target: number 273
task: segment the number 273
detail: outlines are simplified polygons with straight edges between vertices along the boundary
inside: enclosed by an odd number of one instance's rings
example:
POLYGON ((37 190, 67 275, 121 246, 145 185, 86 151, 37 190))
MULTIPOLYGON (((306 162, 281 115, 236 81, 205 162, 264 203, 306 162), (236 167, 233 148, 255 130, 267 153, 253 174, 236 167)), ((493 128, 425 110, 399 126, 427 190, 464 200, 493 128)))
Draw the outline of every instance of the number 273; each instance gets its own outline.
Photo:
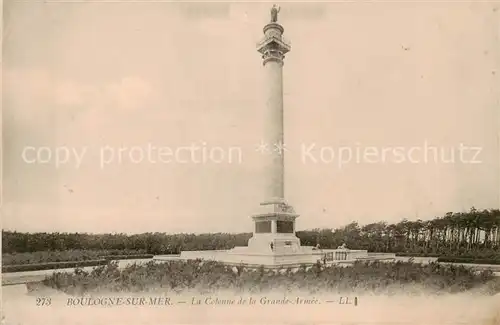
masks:
POLYGON ((36 305, 39 306, 50 306, 51 304, 51 298, 41 297, 37 298, 36 299, 36 305))

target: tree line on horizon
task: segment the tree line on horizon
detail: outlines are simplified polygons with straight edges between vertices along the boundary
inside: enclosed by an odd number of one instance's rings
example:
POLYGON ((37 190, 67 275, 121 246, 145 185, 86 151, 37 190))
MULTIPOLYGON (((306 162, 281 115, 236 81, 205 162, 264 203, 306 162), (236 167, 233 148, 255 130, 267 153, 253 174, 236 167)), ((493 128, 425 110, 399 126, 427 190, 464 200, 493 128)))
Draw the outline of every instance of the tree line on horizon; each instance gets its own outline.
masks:
MULTIPOLYGON (((404 253, 419 255, 463 255, 479 257, 483 256, 500 255, 500 209, 481 210, 472 208, 467 212, 449 212, 444 216, 425 221, 419 219, 414 221, 404 219, 397 223, 377 222, 360 226, 356 221, 336 229, 315 229, 296 232, 303 246, 314 246, 318 245, 322 248, 335 248, 343 244, 352 249, 365 249, 372 252, 381 252, 404 253)), ((238 246, 246 246, 251 233, 230 234, 226 233, 198 234, 185 234, 147 233, 130 235, 124 234, 52 233, 25 233, 13 231, 2 231, 2 254, 26 253, 40 251, 95 250, 131 250, 144 252, 148 254, 178 254, 184 250, 215 250, 228 249, 238 246)))

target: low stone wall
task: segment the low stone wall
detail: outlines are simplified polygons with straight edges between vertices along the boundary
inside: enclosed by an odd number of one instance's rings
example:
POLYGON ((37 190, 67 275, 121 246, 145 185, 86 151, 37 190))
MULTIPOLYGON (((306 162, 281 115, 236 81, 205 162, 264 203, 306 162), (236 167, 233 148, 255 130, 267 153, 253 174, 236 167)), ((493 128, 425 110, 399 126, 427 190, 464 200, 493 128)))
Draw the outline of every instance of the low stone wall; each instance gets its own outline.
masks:
POLYGON ((368 259, 383 260, 395 260, 396 258, 396 254, 394 253, 368 253, 368 259))
POLYGON ((207 260, 220 260, 224 258, 227 254, 228 250, 207 250, 205 251, 182 251, 180 255, 181 260, 182 259, 197 259, 199 258, 207 260))
POLYGON ((320 250, 321 253, 324 257, 326 254, 326 260, 329 261, 353 261, 358 259, 367 258, 368 258, 368 252, 365 250, 360 250, 338 249, 326 249, 324 250, 320 250))
POLYGON ((238 254, 232 253, 227 255, 223 262, 234 264, 245 264, 268 265, 273 265, 275 264, 274 260, 274 256, 269 254, 265 255, 266 254, 238 254))
POLYGON ((314 254, 298 254, 296 255, 277 255, 275 259, 275 264, 308 264, 313 264, 317 262, 319 260, 321 260, 321 255, 314 254))

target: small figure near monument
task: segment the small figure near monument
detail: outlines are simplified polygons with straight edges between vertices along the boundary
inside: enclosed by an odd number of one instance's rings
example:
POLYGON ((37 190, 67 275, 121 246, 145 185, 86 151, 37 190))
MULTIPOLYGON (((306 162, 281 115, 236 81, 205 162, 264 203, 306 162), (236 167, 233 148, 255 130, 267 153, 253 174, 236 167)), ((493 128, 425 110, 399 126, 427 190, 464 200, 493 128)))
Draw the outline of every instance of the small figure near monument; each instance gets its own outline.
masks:
POLYGON ((279 206, 279 207, 281 211, 281 212, 290 213, 295 213, 295 212, 294 208, 286 203, 281 203, 279 206))
POLYGON ((343 243, 340 247, 339 245, 337 249, 349 249, 347 248, 345 243, 343 243))
POLYGON ((279 7, 274 4, 271 10, 271 21, 272 23, 276 23, 278 18, 278 14, 280 10, 280 7, 279 7))

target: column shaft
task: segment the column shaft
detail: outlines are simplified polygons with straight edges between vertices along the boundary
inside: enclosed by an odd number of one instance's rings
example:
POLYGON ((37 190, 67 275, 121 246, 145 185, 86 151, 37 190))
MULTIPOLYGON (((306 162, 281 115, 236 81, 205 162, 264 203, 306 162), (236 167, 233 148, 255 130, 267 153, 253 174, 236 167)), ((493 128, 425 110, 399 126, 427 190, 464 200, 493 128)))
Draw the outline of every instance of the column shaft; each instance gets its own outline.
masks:
POLYGON ((266 199, 279 198, 284 198, 284 151, 279 152, 284 144, 283 102, 283 89, 282 62, 273 60, 265 63, 264 69, 266 78, 264 83, 266 96, 265 115, 265 140, 269 145, 271 152, 266 159, 266 177, 267 181, 266 186, 266 199))

